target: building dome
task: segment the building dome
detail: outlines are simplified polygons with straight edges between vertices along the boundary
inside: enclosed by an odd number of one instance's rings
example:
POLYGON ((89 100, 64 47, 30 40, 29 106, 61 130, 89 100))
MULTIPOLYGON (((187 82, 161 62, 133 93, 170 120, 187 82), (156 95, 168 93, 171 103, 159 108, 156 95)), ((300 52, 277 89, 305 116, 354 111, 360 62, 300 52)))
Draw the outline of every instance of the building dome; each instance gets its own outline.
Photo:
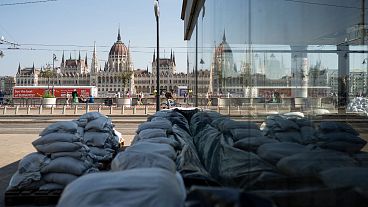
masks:
POLYGON ((119 29, 118 34, 117 40, 111 48, 109 54, 109 56, 122 56, 127 54, 128 50, 128 49, 122 41, 121 40, 120 31, 119 29))

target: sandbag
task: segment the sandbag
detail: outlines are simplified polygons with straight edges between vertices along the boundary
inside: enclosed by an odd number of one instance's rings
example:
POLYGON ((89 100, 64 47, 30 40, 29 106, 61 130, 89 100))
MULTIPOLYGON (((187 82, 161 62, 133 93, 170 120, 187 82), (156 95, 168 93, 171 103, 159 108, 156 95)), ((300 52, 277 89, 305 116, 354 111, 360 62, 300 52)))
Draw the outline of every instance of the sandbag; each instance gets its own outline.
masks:
POLYGON ((139 142, 141 141, 153 143, 167 144, 171 146, 175 149, 176 149, 180 148, 180 144, 175 140, 167 137, 154 137, 156 138, 141 139, 135 140, 135 142, 139 142))
POLYGON ((80 142, 82 138, 77 134, 63 133, 58 132, 56 133, 50 133, 35 140, 32 143, 33 146, 47 144, 57 142, 80 142))
POLYGON ((92 167, 92 166, 91 162, 78 160, 70 157, 60 157, 53 160, 46 166, 41 169, 41 173, 45 174, 48 173, 65 173, 72 174, 78 176, 82 175, 87 169, 92 167))
POLYGON ((80 116, 79 119, 84 119, 88 121, 88 122, 94 120, 98 118, 103 117, 107 118, 108 117, 104 115, 99 112, 90 112, 86 113, 80 116))
POLYGON ((46 166, 50 161, 51 160, 42 154, 35 152, 27 155, 19 162, 17 171, 15 172, 11 178, 7 189, 36 189, 44 183, 41 180, 41 175, 40 171, 42 167, 46 166))
POLYGON ((346 152, 350 153, 354 153, 358 152, 365 146, 367 142, 359 137, 353 134, 345 132, 341 132, 337 131, 338 132, 321 133, 317 136, 319 137, 319 141, 324 142, 320 144, 320 147, 330 149, 346 152))
POLYGON ((330 132, 345 132, 358 136, 359 134, 353 127, 346 123, 337 122, 327 121, 323 121, 325 122, 321 122, 319 126, 319 130, 325 133, 330 132))
POLYGON ((304 144, 308 144, 317 142, 318 139, 316 135, 316 131, 313 127, 309 126, 303 126, 300 128, 301 140, 299 143, 304 144))
POLYGON ((368 168, 368 152, 363 152, 363 151, 361 152, 352 154, 352 157, 356 160, 358 161, 358 166, 363 167, 364 167, 368 168))
POLYGON ((167 130, 155 128, 151 128, 153 129, 147 129, 141 130, 138 134, 141 139, 146 139, 158 137, 167 137, 167 130))
POLYGON ((171 123, 169 123, 166 121, 153 121, 149 122, 146 122, 139 125, 137 131, 135 131, 139 134, 142 131, 148 129, 161 129, 165 130, 169 132, 171 132, 172 127, 171 123))
POLYGON ((237 121, 230 119, 223 119, 222 122, 219 123, 217 128, 222 132, 228 132, 232 129, 259 129, 259 128, 255 122, 247 121, 237 121))
POLYGON ((354 159, 343 153, 337 151, 325 150, 316 150, 312 151, 299 153, 286 157, 282 159, 277 163, 277 167, 283 172, 289 175, 295 176, 316 177, 319 172, 333 168, 340 167, 356 167, 358 163, 354 159))
POLYGON ((43 136, 50 133, 59 132, 72 133, 72 134, 77 132, 78 124, 74 121, 59 121, 57 122, 52 124, 45 128, 45 129, 38 135, 43 136))
POLYGON ((207 113, 203 112, 199 112, 195 114, 194 114, 191 119, 190 122, 190 133, 194 136, 195 136, 206 127, 206 125, 211 123, 212 121, 212 119, 207 113))
POLYGON ((234 143, 233 147, 246 151, 256 152, 259 146, 260 146, 267 143, 275 143, 279 142, 277 140, 262 136, 258 136, 260 137, 250 137, 243 139, 240 140, 234 143))
POLYGON ((89 121, 85 127, 85 131, 111 131, 113 127, 112 124, 111 119, 110 119, 106 117, 99 117, 99 118, 89 121))
POLYGON ((279 143, 269 143, 261 145, 257 150, 257 155, 263 159, 273 164, 275 164, 281 159, 288 156, 302 152, 309 151, 310 149, 303 145, 297 144, 298 143, 285 142, 281 142, 279 143))
POLYGON ((167 170, 173 173, 177 172, 176 171, 176 167, 175 164, 172 159, 168 158, 167 156, 155 153, 145 152, 132 150, 128 150, 123 152, 118 153, 111 163, 111 170, 114 171, 120 171, 129 169, 140 168, 159 168, 167 170))
POLYGON ((56 152, 51 154, 50 157, 51 159, 55 159, 61 157, 71 157, 77 159, 79 159, 86 158, 87 154, 87 152, 75 151, 71 151, 73 152, 56 152))
POLYGON ((138 142, 131 146, 126 149, 126 151, 132 150, 134 151, 147 152, 160 154, 166 156, 171 159, 174 160, 176 159, 176 153, 175 151, 170 145, 155 143, 146 142, 142 141, 143 142, 138 142))
POLYGON ((363 192, 368 192, 368 168, 356 167, 340 167, 338 168, 334 168, 326 170, 323 171, 319 173, 319 178, 323 181, 326 186, 333 188, 352 187, 356 187, 360 188, 363 192))
POLYGON ((58 184, 54 183, 48 183, 41 185, 39 188, 39 190, 60 190, 64 189, 65 186, 63 185, 58 184))
POLYGON ((108 148, 103 148, 95 147, 91 146, 90 148, 89 146, 90 152, 93 156, 94 154, 94 159, 98 161, 107 161, 112 160, 113 156, 114 156, 115 150, 108 148))
POLYGON ((53 142, 55 143, 51 143, 42 145, 38 145, 34 146, 37 150, 37 151, 47 154, 59 152, 64 152, 83 151, 88 151, 88 147, 85 145, 79 142, 53 142))
POLYGON ((135 206, 156 207, 158 206, 163 207, 184 206, 186 195, 181 177, 166 170, 155 168, 146 169, 142 168, 137 169, 133 169, 116 172, 96 173, 83 176, 74 181, 65 188, 61 196, 57 205, 59 207, 64 207, 76 206, 83 207, 106 206, 104 207, 114 206, 137 207, 135 206))
POLYGON ((234 141, 235 142, 242 139, 250 137, 257 137, 262 136, 262 132, 258 129, 250 129, 239 128, 235 129, 231 129, 230 132, 234 141))
POLYGON ((114 140, 110 137, 113 136, 109 133, 105 132, 90 132, 86 131, 83 137, 83 142, 89 146, 102 147, 104 147, 107 142, 111 139, 114 140))
POLYGON ((302 137, 299 131, 295 131, 291 130, 289 131, 275 132, 274 134, 275 138, 281 142, 289 142, 302 143, 302 137))
POLYGON ((42 176, 42 179, 48 183, 55 183, 60 185, 65 186, 73 181, 79 177, 77 176, 72 174, 64 173, 47 173, 42 176))

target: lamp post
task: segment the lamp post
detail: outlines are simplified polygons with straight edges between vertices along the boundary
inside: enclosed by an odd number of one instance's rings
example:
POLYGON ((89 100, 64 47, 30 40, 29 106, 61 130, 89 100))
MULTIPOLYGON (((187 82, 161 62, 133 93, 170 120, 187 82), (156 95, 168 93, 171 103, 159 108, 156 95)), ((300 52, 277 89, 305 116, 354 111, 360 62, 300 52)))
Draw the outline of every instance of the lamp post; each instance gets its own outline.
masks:
POLYGON ((154 11, 156 19, 157 33, 157 47, 156 72, 156 87, 157 91, 156 96, 156 111, 159 111, 160 109, 160 73, 159 66, 160 68, 159 61, 159 14, 160 16, 159 9, 159 4, 158 0, 154 0, 154 11))
POLYGON ((365 90, 366 88, 365 92, 365 96, 368 96, 368 66, 367 62, 368 58, 364 58, 362 63, 363 65, 367 65, 367 70, 365 76, 365 90))

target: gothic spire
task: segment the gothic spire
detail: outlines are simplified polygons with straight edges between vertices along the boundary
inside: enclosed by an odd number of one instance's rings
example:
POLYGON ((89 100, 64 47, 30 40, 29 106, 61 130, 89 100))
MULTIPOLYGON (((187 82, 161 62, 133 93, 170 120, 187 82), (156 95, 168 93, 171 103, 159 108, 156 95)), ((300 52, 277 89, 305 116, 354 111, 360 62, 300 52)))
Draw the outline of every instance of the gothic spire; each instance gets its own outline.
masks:
POLYGON ((64 66, 64 60, 65 62, 64 57, 64 51, 63 51, 61 63, 62 66, 64 66))
POLYGON ((78 60, 80 61, 81 59, 81 55, 79 50, 79 56, 78 60))
POLYGON ((121 41, 120 28, 120 27, 119 25, 118 32, 117 41, 121 41))
POLYGON ((86 51, 85 62, 85 63, 86 68, 88 64, 87 63, 88 58, 87 57, 87 53, 86 51))
POLYGON ((35 74, 35 70, 34 61, 33 63, 32 70, 32 74, 35 74))
POLYGON ((21 71, 21 67, 19 62, 18 69, 18 73, 19 75, 21 71))
POLYGON ((223 42, 227 41, 226 40, 226 37, 225 30, 224 28, 223 38, 223 42))
POLYGON ((155 62, 155 49, 154 51, 153 58, 153 62, 155 62))
POLYGON ((70 59, 69 57, 70 61, 72 59, 71 54, 70 52, 70 59))
POLYGON ((173 61, 173 52, 171 48, 171 51, 170 60, 173 61))
POLYGON ((173 51, 173 61, 176 66, 175 57, 175 53, 173 51))

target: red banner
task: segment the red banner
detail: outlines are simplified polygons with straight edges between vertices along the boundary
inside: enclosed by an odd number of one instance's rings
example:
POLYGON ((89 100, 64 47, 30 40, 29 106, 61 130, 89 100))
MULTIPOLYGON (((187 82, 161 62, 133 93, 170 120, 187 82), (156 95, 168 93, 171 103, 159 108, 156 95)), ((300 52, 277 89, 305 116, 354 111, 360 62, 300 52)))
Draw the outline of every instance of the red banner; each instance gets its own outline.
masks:
MULTIPOLYGON (((46 94, 47 89, 41 88, 14 88, 13 91, 13 97, 16 98, 33 98, 42 97, 45 92, 46 94)), ((52 89, 52 87, 50 87, 50 91, 52 92, 53 90, 55 97, 66 97, 67 92, 68 93, 71 94, 74 90, 74 88, 58 88, 52 89)), ((91 93, 91 89, 89 88, 75 88, 79 96, 89 97, 91 93)))

